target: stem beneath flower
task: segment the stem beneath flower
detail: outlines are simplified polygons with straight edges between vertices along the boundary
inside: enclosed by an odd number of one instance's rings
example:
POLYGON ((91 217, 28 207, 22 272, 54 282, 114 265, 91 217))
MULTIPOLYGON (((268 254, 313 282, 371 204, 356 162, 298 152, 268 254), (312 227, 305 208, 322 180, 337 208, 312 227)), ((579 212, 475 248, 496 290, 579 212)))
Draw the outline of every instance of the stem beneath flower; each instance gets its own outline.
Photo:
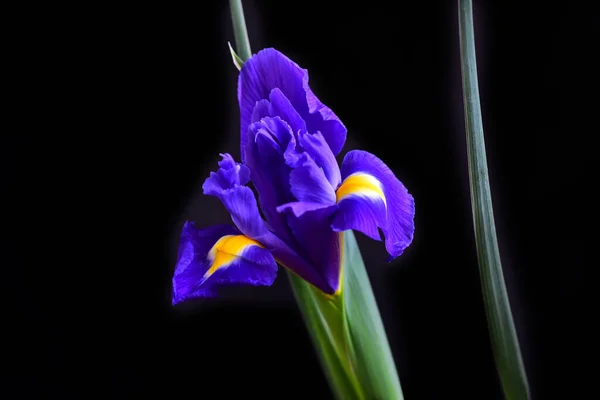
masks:
POLYGON ((230 8, 234 32, 236 47, 236 51, 239 57, 245 62, 251 57, 251 48, 247 31, 241 0, 230 0, 230 8))

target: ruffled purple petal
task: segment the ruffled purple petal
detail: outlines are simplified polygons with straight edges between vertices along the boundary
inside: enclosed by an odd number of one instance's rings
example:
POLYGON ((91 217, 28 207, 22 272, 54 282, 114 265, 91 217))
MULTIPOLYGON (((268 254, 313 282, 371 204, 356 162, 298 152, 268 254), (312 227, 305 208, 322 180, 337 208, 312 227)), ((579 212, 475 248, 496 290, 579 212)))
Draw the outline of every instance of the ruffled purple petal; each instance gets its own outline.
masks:
POLYGON ((178 257, 173 279, 172 303, 176 304, 188 300, 199 298, 213 297, 217 295, 217 291, 220 286, 245 284, 257 286, 264 285, 268 286, 272 284, 277 274, 277 265, 270 251, 262 247, 256 242, 240 234, 238 230, 231 226, 225 225, 214 226, 203 230, 196 229, 192 223, 188 221, 184 225, 181 235, 178 257))
POLYGON ((250 168, 252 181, 259 195, 259 202, 265 218, 274 231, 283 239, 289 242, 290 238, 289 228, 283 216, 276 211, 276 206, 295 200, 290 190, 289 175, 292 169, 286 164, 285 155, 288 148, 291 153, 295 144, 292 132, 288 124, 279 118, 266 117, 252 124, 249 130, 252 135, 252 140, 247 143, 246 156, 246 163, 250 168))
POLYGON ((399 256, 412 241, 414 232, 414 200, 402 183, 398 180, 390 169, 379 158, 365 151, 354 150, 347 153, 343 161, 341 172, 343 181, 336 193, 339 208, 333 218, 332 228, 337 231, 352 229, 358 230, 375 239, 380 240, 377 227, 381 228, 383 232, 387 251, 393 258, 399 256))
POLYGON ((339 167, 334 155, 320 131, 313 134, 299 134, 299 142, 302 147, 314 160, 317 165, 322 168, 324 173, 332 188, 336 189, 341 182, 341 176, 339 167))
MULTIPOLYGON (((306 132, 306 123, 293 107, 289 101, 281 91, 279 88, 273 89, 269 95, 269 100, 264 99, 257 102, 252 112, 250 120, 251 125, 256 122, 268 117, 273 118, 279 118, 287 124, 291 129, 294 139, 294 147, 296 144, 298 132, 306 132)), ((252 131, 248 133, 250 138, 254 137, 254 133, 252 131)))
MULTIPOLYGON (((329 286, 323 277, 308 260, 305 256, 299 254, 301 247, 288 222, 288 216, 277 211, 278 205, 292 202, 296 200, 290 189, 290 176, 293 166, 298 165, 298 154, 295 149, 295 141, 290 126, 278 117, 266 117, 250 125, 254 140, 248 143, 246 161, 251 170, 251 179, 259 194, 259 199, 263 213, 272 231, 276 233, 276 236, 270 232, 260 237, 260 242, 272 250, 276 260, 304 279, 322 290, 330 290, 329 286)), ((332 201, 335 202, 335 195, 330 187, 332 201)))
POLYGON ((250 170, 245 166, 236 162, 230 154, 224 153, 226 154, 218 154, 223 158, 218 163, 220 169, 216 172, 211 173, 209 185, 221 189, 227 189, 239 185, 244 185, 248 183, 250 179, 250 170))
POLYGON ((289 211, 293 213, 296 217, 300 217, 305 213, 309 211, 313 211, 327 207, 330 207, 331 205, 321 203, 305 202, 291 202, 277 207, 277 211, 280 212, 289 211))
MULTIPOLYGON (((245 162, 247 144, 252 138, 248 130, 257 102, 269 98, 273 89, 279 89, 306 124, 307 132, 312 133, 320 131, 335 155, 341 151, 346 139, 346 128, 336 115, 315 96, 308 84, 308 72, 300 67, 284 55, 276 50, 271 48, 260 51, 244 63, 238 79, 238 100, 240 108, 241 138, 241 149, 244 164, 245 162)), ((258 111, 262 111, 262 107, 258 111)))
POLYGON ((323 171, 307 153, 300 154, 300 156, 294 168, 290 174, 290 184, 292 193, 299 202, 320 203, 326 205, 331 205, 335 204, 336 200, 335 192, 329 183, 323 171))
POLYGON ((204 194, 218 197, 230 214, 234 223, 243 234, 258 240, 269 232, 259 212, 254 194, 250 188, 244 185, 249 181, 250 171, 246 166, 236 163, 229 154, 223 154, 223 160, 219 163, 220 169, 216 172, 211 172, 210 176, 205 180, 203 187, 204 194))
POLYGON ((287 98, 279 88, 274 88, 269 95, 270 104, 269 109, 269 116, 274 117, 279 117, 286 122, 287 122, 295 136, 300 132, 306 132, 306 124, 305 122, 287 98))

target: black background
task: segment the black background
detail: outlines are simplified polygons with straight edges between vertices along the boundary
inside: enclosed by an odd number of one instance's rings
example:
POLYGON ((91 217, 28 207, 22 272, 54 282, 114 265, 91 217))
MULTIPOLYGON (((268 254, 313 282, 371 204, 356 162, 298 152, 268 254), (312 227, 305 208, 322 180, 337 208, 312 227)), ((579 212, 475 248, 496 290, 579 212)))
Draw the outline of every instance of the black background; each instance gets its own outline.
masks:
MULTIPOLYGON (((226 41, 234 42, 227 1, 205 2, 191 6, 166 4, 32 7, 4 15, 17 21, 7 40, 16 52, 9 58, 17 74, 8 76, 16 88, 7 113, 17 117, 15 128, 3 130, 4 197, 10 200, 4 220, 13 223, 2 241, 4 282, 8 294, 2 328, 6 334, 7 382, 15 384, 21 399, 28 395, 82 398, 101 393, 113 399, 146 395, 199 398, 332 398, 283 273, 272 288, 250 288, 228 291, 222 299, 174 309, 170 304, 170 284, 179 230, 186 217, 207 225, 229 221, 218 200, 201 196, 201 186, 223 151, 239 156, 239 121, 236 96, 237 72, 230 59, 226 41)), ((312 90, 343 120, 350 132, 345 151, 358 147, 380 156, 396 173, 416 199, 415 240, 403 256, 388 265, 383 245, 357 234, 385 324, 406 399, 502 399, 489 344, 477 268, 470 205, 460 73, 456 2, 300 2, 244 1, 252 49, 275 47, 309 70, 312 90)), ((500 250, 533 398, 583 398, 592 388, 592 301, 597 299, 590 274, 588 202, 593 199, 592 142, 598 132, 596 92, 598 17, 591 9, 516 8, 500 2, 475 2, 475 24, 482 110, 500 250)))

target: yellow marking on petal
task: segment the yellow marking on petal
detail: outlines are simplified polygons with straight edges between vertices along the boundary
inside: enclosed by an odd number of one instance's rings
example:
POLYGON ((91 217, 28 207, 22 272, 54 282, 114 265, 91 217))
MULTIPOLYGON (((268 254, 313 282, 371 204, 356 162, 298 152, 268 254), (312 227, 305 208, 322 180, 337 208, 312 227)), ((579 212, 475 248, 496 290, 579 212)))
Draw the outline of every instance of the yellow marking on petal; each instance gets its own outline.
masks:
POLYGON ((240 257, 243 251, 250 246, 256 246, 263 247, 260 243, 249 238, 243 235, 227 235, 220 238, 213 246, 208 253, 207 258, 210 261, 211 265, 205 274, 204 279, 208 278, 220 268, 228 267, 236 258, 240 257))
POLYGON ((359 172, 351 175, 346 178, 336 192, 336 202, 338 203, 345 198, 349 196, 355 195, 380 198, 384 203, 387 206, 385 195, 383 191, 381 182, 371 175, 359 172))

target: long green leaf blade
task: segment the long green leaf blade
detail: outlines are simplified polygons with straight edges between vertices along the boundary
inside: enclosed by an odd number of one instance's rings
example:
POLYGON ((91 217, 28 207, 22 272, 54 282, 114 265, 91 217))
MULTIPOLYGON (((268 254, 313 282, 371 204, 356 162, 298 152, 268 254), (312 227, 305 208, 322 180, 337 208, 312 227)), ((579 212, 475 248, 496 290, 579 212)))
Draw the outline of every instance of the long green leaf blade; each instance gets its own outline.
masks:
POLYGON ((347 231, 341 235, 343 242, 343 257, 342 261, 343 281, 342 291, 339 296, 330 297, 290 272, 289 275, 296 298, 315 346, 319 351, 322 365, 327 374, 332 388, 338 399, 363 399, 402 400, 403 396, 397 372, 381 318, 356 240, 352 231, 347 231))
POLYGON ((529 389, 503 275, 496 235, 487 165, 478 86, 472 8, 472 0, 459 0, 459 28, 462 75, 470 184, 476 245, 483 295, 491 341, 497 369, 500 377, 505 397, 512 400, 529 399, 529 389))

